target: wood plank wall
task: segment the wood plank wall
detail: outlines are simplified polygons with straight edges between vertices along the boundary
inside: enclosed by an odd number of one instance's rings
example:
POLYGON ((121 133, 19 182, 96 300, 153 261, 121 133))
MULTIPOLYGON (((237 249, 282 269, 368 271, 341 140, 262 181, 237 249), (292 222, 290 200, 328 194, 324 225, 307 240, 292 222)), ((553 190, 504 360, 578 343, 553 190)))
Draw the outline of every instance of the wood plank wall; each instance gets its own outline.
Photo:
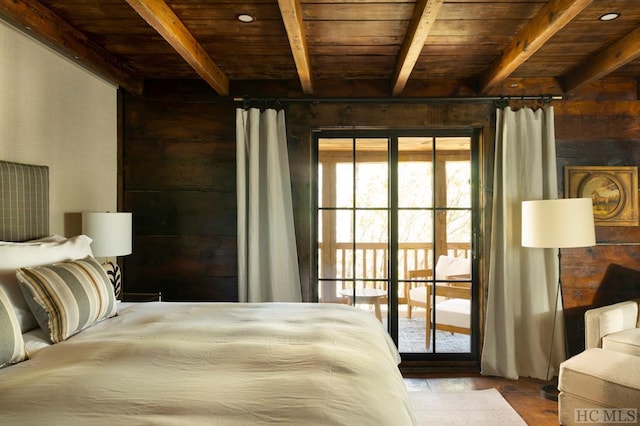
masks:
MULTIPOLYGON (((640 297, 640 227, 632 226, 619 227, 596 226, 596 247, 580 249, 563 249, 561 253, 562 283, 567 333, 568 353, 572 355, 584 350, 584 312, 589 308, 640 297)), ((640 102, 625 100, 613 101, 577 100, 572 102, 561 102, 555 105, 555 116, 559 183, 562 192, 564 183, 564 166, 640 166, 640 102)))
POLYGON ((144 96, 123 95, 123 210, 133 212, 134 241, 133 254, 124 258, 123 278, 124 292, 162 292, 165 300, 182 301, 237 301, 235 163, 235 140, 234 109, 231 101, 219 102, 209 89, 187 82, 164 82, 158 85, 150 84, 144 96))
MULTIPOLYGON (((123 133, 122 154, 123 208, 134 213, 134 253, 124 258, 124 291, 162 291, 167 300, 233 301, 237 299, 235 164, 235 104, 229 99, 222 100, 199 81, 159 81, 147 83, 144 96, 123 95, 122 122, 123 133)), ((304 300, 312 300, 315 291, 309 282, 310 253, 309 234, 310 146, 311 130, 321 128, 381 127, 401 128, 467 126, 483 128, 486 140, 492 140, 493 106, 485 103, 471 104, 460 103, 423 105, 411 104, 321 104, 297 103, 287 107, 287 118, 296 226, 304 300)), ((607 100, 597 90, 554 103, 558 159, 559 193, 563 186, 564 165, 640 165, 640 103, 634 100, 638 94, 624 90, 607 100)), ((586 249, 565 249, 562 253, 562 275, 564 303, 568 310, 569 353, 578 351, 582 341, 581 316, 585 309, 593 304, 600 286, 624 281, 631 291, 637 290, 640 282, 631 280, 640 268, 640 229, 636 227, 597 227, 598 246, 586 249)), ((491 185, 491 166, 483 170, 485 190, 491 185)), ((485 149, 486 158, 492 158, 490 147, 485 149)), ((485 201, 489 200, 490 191, 485 191, 485 201)), ((258 89, 253 96, 265 96, 258 89)))

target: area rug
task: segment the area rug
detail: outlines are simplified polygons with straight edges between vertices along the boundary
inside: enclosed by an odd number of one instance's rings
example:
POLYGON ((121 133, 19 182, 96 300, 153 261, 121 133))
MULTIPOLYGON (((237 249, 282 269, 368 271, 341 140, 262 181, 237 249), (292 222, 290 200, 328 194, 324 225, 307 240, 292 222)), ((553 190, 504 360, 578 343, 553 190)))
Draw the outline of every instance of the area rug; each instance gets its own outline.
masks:
POLYGON ((414 406, 416 417, 420 426, 433 425, 472 425, 476 426, 483 425, 491 426, 500 425, 527 425, 524 421, 502 396, 497 389, 493 389, 456 392, 410 391, 409 394, 414 406))
MULTIPOLYGON (((400 316, 399 321, 398 334, 399 350, 403 353, 429 353, 434 351, 432 347, 426 348, 425 345, 426 322, 425 318, 415 317, 410 320, 400 316)), ((470 336, 458 333, 452 333, 436 330, 436 351, 440 353, 468 353, 471 351, 470 342, 470 336)))

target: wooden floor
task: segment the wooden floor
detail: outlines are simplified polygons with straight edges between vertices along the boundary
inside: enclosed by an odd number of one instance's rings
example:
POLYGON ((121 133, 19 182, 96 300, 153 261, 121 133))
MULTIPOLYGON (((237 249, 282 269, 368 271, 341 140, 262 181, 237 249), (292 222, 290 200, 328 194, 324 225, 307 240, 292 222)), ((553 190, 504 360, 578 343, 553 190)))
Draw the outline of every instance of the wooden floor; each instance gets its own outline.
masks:
POLYGON ((557 402, 546 399, 541 394, 541 388, 544 382, 535 379, 523 378, 515 380, 493 377, 489 377, 465 373, 404 373, 405 382, 409 390, 456 391, 479 390, 491 388, 496 388, 525 421, 529 425, 539 426, 544 425, 558 425, 557 408, 557 402))

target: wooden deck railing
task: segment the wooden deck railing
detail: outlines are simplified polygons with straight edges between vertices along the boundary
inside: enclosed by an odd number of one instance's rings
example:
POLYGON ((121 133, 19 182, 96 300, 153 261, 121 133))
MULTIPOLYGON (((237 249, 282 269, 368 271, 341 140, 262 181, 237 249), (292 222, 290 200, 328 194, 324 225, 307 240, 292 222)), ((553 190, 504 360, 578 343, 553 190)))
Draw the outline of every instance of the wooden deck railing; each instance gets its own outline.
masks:
MULTIPOLYGON (((363 283, 365 288, 386 288, 386 281, 388 277, 388 255, 387 244, 373 242, 363 243, 356 243, 354 257, 354 247, 352 243, 336 243, 336 250, 335 265, 331 265, 331 276, 323 276, 321 266, 320 271, 320 278, 335 278, 336 292, 351 286, 350 280, 354 278, 363 283)), ((433 244, 420 242, 399 243, 398 264, 398 279, 402 280, 408 277, 407 271, 414 269, 433 268, 433 244)), ((471 257, 470 243, 447 243, 447 249, 448 255, 456 257, 471 257)), ((320 242, 319 247, 319 260, 323 258, 321 252, 324 246, 320 242)))

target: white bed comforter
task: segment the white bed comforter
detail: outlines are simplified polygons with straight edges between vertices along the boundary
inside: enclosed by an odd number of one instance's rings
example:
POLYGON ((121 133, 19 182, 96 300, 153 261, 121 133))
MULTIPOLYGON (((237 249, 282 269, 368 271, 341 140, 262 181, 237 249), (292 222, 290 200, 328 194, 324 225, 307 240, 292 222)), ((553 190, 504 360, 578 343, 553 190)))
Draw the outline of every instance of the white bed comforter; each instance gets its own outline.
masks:
POLYGON ((55 425, 133 425, 137 424, 176 425, 202 424, 207 425, 373 425, 398 426, 415 424, 411 405, 397 365, 399 357, 392 341, 373 315, 348 306, 313 304, 143 303, 121 309, 118 316, 100 323, 63 342, 39 351, 28 361, 0 370, 0 424, 55 425))

